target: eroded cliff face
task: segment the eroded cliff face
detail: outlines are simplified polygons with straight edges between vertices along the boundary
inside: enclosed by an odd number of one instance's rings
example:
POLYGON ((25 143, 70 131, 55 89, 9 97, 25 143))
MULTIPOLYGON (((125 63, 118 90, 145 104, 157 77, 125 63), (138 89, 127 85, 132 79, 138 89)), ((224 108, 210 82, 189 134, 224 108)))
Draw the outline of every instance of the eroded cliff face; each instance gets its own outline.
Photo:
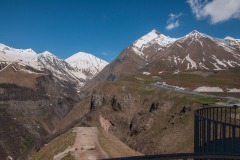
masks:
POLYGON ((91 109, 88 115, 83 119, 82 124, 89 126, 98 126, 111 133, 135 150, 145 154, 150 154, 178 152, 191 152, 193 149, 193 110, 199 106, 193 102, 191 102, 191 98, 186 96, 175 93, 170 93, 166 91, 156 90, 154 89, 141 92, 127 89, 127 87, 111 88, 104 86, 103 88, 93 91, 90 106, 91 109))
POLYGON ((43 75, 36 78, 36 84, 34 88, 29 88, 21 86, 14 84, 9 84, 5 83, 0 85, 0 150, 5 154, 1 154, 0 159, 5 159, 6 155, 11 157, 15 159, 21 155, 22 158, 27 155, 28 151, 34 146, 36 146, 46 139, 51 134, 55 127, 59 122, 69 111, 72 107, 75 102, 79 100, 78 96, 75 90, 69 84, 64 88, 53 79, 52 75, 43 75))

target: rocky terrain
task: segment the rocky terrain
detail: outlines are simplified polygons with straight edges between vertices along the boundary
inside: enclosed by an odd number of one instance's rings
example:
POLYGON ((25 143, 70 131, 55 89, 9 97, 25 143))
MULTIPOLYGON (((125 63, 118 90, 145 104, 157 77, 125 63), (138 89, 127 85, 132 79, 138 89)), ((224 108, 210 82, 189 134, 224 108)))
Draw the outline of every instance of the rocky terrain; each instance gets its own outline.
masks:
POLYGON ((89 98, 89 113, 82 117, 78 125, 83 126, 99 126, 112 133, 121 140, 136 150, 144 154, 187 152, 193 152, 193 111, 206 105, 214 105, 219 102, 226 103, 239 103, 239 99, 234 100, 216 97, 208 97, 207 93, 219 96, 228 96, 239 97, 239 67, 240 63, 239 59, 240 53, 238 48, 239 44, 239 40, 220 39, 212 37, 197 31, 193 31, 187 35, 180 38, 172 38, 162 35, 158 31, 154 30, 136 41, 130 46, 121 52, 119 56, 83 87, 81 93, 89 98), (177 87, 186 90, 193 91, 200 87, 205 88, 206 96, 177 92, 177 87), (151 85, 157 82, 170 85, 173 89, 169 90, 151 85), (221 88, 223 92, 210 91, 210 87, 221 88), (233 88, 237 93, 229 92, 233 88))
MULTIPOLYGON (((239 40, 228 37, 224 39, 218 39, 196 31, 190 33, 180 38, 173 38, 166 36, 155 30, 140 38, 120 53, 118 57, 109 64, 88 54, 78 53, 67 59, 63 60, 47 52, 38 55, 31 50, 17 50, 17 54, 29 55, 19 59, 8 60, 16 49, 1 45, 0 82, 0 118, 1 122, 0 143, 0 152, 3 158, 9 156, 22 159, 46 151, 45 144, 54 145, 53 141, 64 135, 68 138, 75 137, 67 131, 74 127, 97 127, 114 136, 141 154, 153 154, 187 152, 193 152, 193 122, 194 110, 208 105, 213 106, 219 103, 232 104, 239 102, 240 85, 239 76, 240 59, 239 40), (203 94, 188 94, 199 91, 203 94), (177 92, 181 89, 189 92, 177 92), (157 85, 170 87, 168 89, 157 85), (15 143, 8 143, 11 139, 15 143), (208 94, 214 95, 209 98, 208 94)), ((53 156, 62 153, 60 157, 70 156, 73 151, 65 147, 62 151, 50 153, 53 156)), ((123 156, 117 152, 114 157, 123 156)))
MULTIPOLYGON (((30 150, 34 147, 41 146, 42 143, 48 140, 57 125, 59 125, 60 120, 63 118, 80 99, 78 94, 79 88, 85 83, 87 79, 90 79, 102 69, 100 68, 96 69, 91 73, 87 73, 87 71, 83 71, 76 67, 75 68, 65 61, 48 52, 45 52, 41 54, 36 54, 33 50, 29 49, 24 50, 20 49, 16 49, 0 44, 0 108, 1 112, 0 117, 1 121, 0 124, 0 159, 4 159, 9 156, 13 158, 25 159, 30 150)), ((107 65, 106 61, 102 61, 102 64, 95 63, 99 66, 107 65)), ((96 62, 100 61, 99 59, 95 57, 96 62)), ((87 67, 94 67, 94 63, 92 65, 87 67)))
POLYGON ((26 73, 19 68, 18 64, 10 64, 0 72, 1 81, 0 88, 0 105, 1 115, 0 113, 1 123, 0 144, 3 149, 4 154, 1 154, 1 160, 3 155, 11 155, 14 159, 27 153, 34 146, 36 146, 49 135, 50 135, 54 128, 58 123, 68 112, 79 99, 74 85, 68 84, 68 88, 64 88, 59 84, 54 81, 52 74, 39 73, 31 74, 26 73))

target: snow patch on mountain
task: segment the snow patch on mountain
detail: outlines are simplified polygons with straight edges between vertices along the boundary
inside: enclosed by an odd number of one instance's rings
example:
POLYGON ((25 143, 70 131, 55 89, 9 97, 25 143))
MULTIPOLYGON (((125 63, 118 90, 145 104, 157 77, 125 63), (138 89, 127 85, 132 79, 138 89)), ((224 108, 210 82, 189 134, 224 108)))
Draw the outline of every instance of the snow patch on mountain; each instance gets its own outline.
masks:
POLYGON ((230 89, 227 89, 227 92, 235 93, 239 93, 240 91, 240 89, 234 88, 230 89))
POLYGON ((190 62, 191 66, 192 67, 188 67, 188 69, 192 68, 190 69, 194 68, 197 69, 197 65, 196 62, 191 59, 189 54, 185 57, 188 62, 190 62))
POLYGON ((203 87, 199 87, 194 90, 196 92, 223 92, 223 89, 219 87, 213 87, 205 86, 201 86, 203 87))
POLYGON ((152 73, 146 72, 141 73, 145 75, 150 75, 152 73))
POLYGON ((226 64, 220 60, 214 55, 212 55, 212 57, 217 63, 218 64, 226 68, 228 68, 226 64))
POLYGON ((201 62, 200 61, 199 66, 202 70, 203 69, 209 70, 209 68, 208 68, 201 62))

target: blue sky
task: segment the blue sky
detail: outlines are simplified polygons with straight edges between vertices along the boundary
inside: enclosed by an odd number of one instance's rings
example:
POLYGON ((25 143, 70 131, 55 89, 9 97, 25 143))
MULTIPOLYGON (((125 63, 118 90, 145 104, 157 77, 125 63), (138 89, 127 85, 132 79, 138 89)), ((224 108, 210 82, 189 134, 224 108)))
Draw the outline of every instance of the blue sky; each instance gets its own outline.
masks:
POLYGON ((165 35, 172 37, 181 37, 193 30, 197 30, 215 37, 222 38, 229 36, 236 38, 240 38, 240 0, 213 0, 209 1, 195 0, 0 0, 0 43, 16 48, 31 48, 38 53, 42 52, 46 50, 64 59, 79 51, 87 52, 97 56, 110 62, 125 48, 131 44, 137 39, 154 29, 158 30, 165 35))

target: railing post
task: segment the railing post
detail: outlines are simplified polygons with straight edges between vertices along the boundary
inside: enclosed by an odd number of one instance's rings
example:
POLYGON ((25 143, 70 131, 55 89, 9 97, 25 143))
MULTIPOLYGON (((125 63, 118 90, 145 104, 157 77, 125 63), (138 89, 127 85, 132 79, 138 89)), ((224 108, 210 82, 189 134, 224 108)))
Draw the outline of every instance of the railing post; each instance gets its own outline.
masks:
POLYGON ((226 125, 224 124, 222 124, 222 134, 223 136, 221 140, 222 142, 222 153, 225 153, 225 146, 226 132, 226 125))
POLYGON ((203 123, 202 132, 203 137, 201 138, 203 138, 202 151, 205 152, 205 141, 206 143, 205 136, 206 134, 205 129, 206 119, 204 118, 202 118, 203 122, 202 120, 203 123))
POLYGON ((199 132, 199 117, 200 119, 199 115, 199 111, 197 111, 194 116, 195 116, 194 121, 194 126, 195 124, 194 129, 195 127, 194 132, 194 151, 195 153, 199 152, 199 139, 200 141, 199 132))

